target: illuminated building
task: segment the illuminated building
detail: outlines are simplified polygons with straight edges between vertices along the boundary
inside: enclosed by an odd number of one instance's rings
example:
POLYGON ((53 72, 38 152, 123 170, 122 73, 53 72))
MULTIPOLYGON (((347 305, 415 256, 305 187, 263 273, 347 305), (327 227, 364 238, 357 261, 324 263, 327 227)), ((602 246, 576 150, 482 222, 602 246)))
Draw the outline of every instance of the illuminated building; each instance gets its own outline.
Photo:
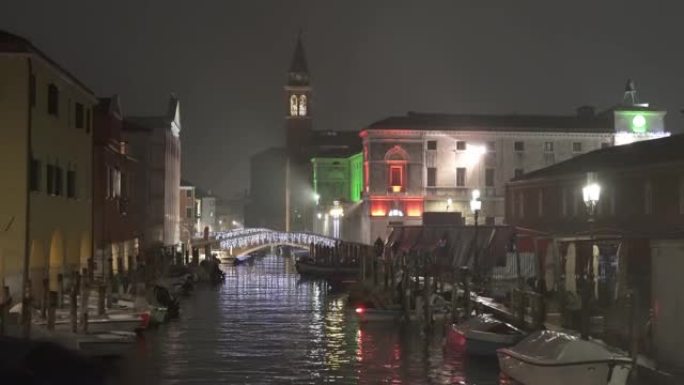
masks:
POLYGON ((94 267, 96 276, 105 276, 112 273, 126 273, 133 267, 139 254, 139 242, 144 230, 142 224, 144 219, 136 208, 142 198, 132 186, 139 164, 137 159, 131 152, 123 132, 123 118, 119 99, 117 95, 107 98, 101 98, 94 114, 93 142, 93 235, 95 252, 94 267))
MULTIPOLYGON (((332 235, 331 226, 335 225, 330 216, 330 211, 339 213, 336 203, 346 212, 345 219, 355 214, 355 208, 362 199, 363 179, 363 157, 361 152, 348 156, 337 155, 319 156, 311 159, 312 166, 313 194, 312 198, 315 205, 313 224, 314 232, 326 235, 332 235)), ((340 235, 357 238, 353 228, 347 228, 343 225, 345 221, 338 218, 338 226, 341 221, 341 230, 340 235)))
POLYGON ((31 279, 34 298, 39 295, 43 278, 48 278, 51 290, 56 290, 58 274, 67 274, 86 266, 93 254, 92 235, 92 177, 93 109, 98 101, 88 87, 24 38, 0 30, 0 83, 3 91, 0 100, 0 175, 2 182, 2 198, 0 202, 0 279, 9 287, 14 303, 21 301, 22 284, 31 279))
POLYGON ((343 153, 347 156, 360 151, 360 141, 356 132, 349 131, 313 130, 312 87, 301 34, 298 37, 284 88, 285 148, 269 148, 252 156, 250 162, 250 193, 244 214, 246 227, 266 227, 274 230, 301 231, 313 231, 316 218, 315 203, 312 197, 314 193, 311 159, 337 155, 343 153))
POLYGON ((180 243, 180 164, 181 156, 180 133, 181 127, 180 104, 178 99, 172 95, 169 100, 168 108, 165 114, 161 116, 141 117, 125 117, 124 122, 124 134, 139 162, 139 171, 133 184, 137 194, 142 197, 141 204, 137 209, 144 215, 144 221, 145 233, 143 239, 143 248, 174 247, 180 243))
POLYGON ((587 152, 629 141, 651 139, 668 135, 662 122, 666 112, 650 108, 646 104, 630 105, 624 104, 597 114, 592 107, 579 107, 576 115, 560 116, 525 115, 485 115, 410 113, 404 116, 392 117, 373 123, 361 131, 364 160, 364 202, 366 215, 358 225, 365 237, 359 240, 370 243, 378 237, 385 239, 393 225, 420 225, 424 212, 459 212, 470 225, 474 219, 469 207, 471 192, 476 189, 481 191, 481 216, 486 224, 502 224, 504 220, 505 183, 514 178, 587 152))
POLYGON ((653 355, 656 360, 671 367, 684 367, 684 356, 680 353, 684 332, 681 326, 681 305, 684 301, 684 292, 681 288, 681 273, 684 269, 684 147, 684 134, 599 150, 535 171, 508 183, 506 190, 506 222, 513 226, 528 229, 551 242, 549 248, 539 248, 539 260, 545 268, 546 286, 561 291, 579 291, 579 281, 574 273, 582 266, 596 266, 593 276, 598 286, 596 303, 610 308, 604 309, 606 338, 620 342, 624 349, 636 338, 649 347, 644 353, 653 355), (583 188, 598 184, 593 211, 588 210, 583 201, 583 188), (639 301, 633 302, 636 309, 627 312, 623 310, 629 292, 637 293, 639 301), (630 323, 652 326, 638 329, 635 336, 631 335, 630 323))

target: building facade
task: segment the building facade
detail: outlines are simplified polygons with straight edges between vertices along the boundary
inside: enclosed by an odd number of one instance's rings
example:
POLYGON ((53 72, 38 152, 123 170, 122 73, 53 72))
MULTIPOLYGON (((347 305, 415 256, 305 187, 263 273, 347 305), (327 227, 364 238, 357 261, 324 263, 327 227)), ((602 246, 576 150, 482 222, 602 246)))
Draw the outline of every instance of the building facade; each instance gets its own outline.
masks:
POLYGON ((619 144, 667 135, 663 122, 664 112, 640 105, 621 107, 597 114, 589 107, 582 107, 573 116, 483 115, 457 115, 410 113, 405 116, 388 118, 370 125, 362 131, 364 162, 364 201, 367 214, 359 227, 367 228, 370 237, 361 241, 369 242, 378 237, 385 239, 393 224, 417 225, 421 223, 424 212, 459 212, 469 224, 475 220, 469 206, 474 189, 479 191, 482 205, 479 215, 486 224, 502 224, 504 219, 504 184, 513 178, 587 152, 615 145, 618 132, 625 140, 619 144))
POLYGON ((315 210, 313 221, 313 232, 329 236, 337 236, 343 239, 355 239, 357 235, 354 228, 344 225, 352 219, 361 200, 363 187, 363 157, 361 152, 348 156, 321 155, 311 159, 315 210))
POLYGON ((593 302, 603 306, 606 319, 606 328, 614 334, 613 338, 626 347, 630 340, 627 321, 631 317, 625 310, 628 293, 633 293, 638 316, 635 320, 640 340, 640 349, 664 364, 683 367, 684 360, 679 352, 684 335, 681 330, 681 309, 684 304, 684 294, 678 284, 684 261, 684 134, 670 137, 600 150, 525 175, 509 183, 506 188, 506 222, 520 228, 531 229, 541 237, 552 240, 550 250, 538 250, 547 288, 557 292, 576 292, 580 290, 579 280, 589 269, 594 296, 593 302), (586 205, 582 188, 590 184, 601 186, 594 207, 586 205))
POLYGON ((133 151, 137 155, 140 164, 139 171, 133 184, 138 191, 136 193, 143 197, 139 211, 145 215, 143 245, 145 249, 177 246, 180 241, 180 172, 181 149, 179 136, 181 129, 180 104, 176 97, 172 96, 169 101, 167 112, 164 116, 144 117, 126 117, 124 123, 124 134, 133 151))
POLYGON ((143 231, 141 223, 144 218, 132 208, 136 206, 135 202, 142 197, 135 195, 136 191, 132 184, 136 177, 138 164, 122 134, 123 120, 119 98, 114 96, 109 98, 100 98, 94 114, 93 145, 93 234, 95 253, 94 263, 95 275, 102 277, 112 273, 126 272, 133 267, 139 256, 139 244, 143 231))
POLYGON ((9 287, 13 298, 21 298, 22 286, 29 278, 33 284, 33 293, 37 293, 43 279, 47 278, 51 288, 56 289, 58 274, 66 274, 86 266, 93 254, 92 233, 92 116, 97 100, 87 87, 25 39, 0 30, 0 81, 3 90, 0 94, 0 173, 3 183, 3 198, 0 203, 0 277, 9 287))
POLYGON ((181 243, 187 244, 199 233, 198 214, 198 203, 196 197, 196 187, 187 182, 183 181, 181 182, 179 198, 180 204, 179 213, 181 218, 180 223, 180 239, 181 243))

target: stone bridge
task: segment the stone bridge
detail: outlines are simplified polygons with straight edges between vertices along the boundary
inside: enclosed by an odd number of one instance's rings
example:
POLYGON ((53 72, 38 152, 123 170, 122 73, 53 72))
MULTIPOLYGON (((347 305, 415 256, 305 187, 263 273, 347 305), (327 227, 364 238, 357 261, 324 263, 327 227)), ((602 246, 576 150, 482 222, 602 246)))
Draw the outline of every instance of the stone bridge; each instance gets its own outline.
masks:
POLYGON ((192 242, 192 247, 204 247, 209 246, 213 249, 219 248, 234 256, 251 253, 260 249, 273 246, 290 246, 308 250, 311 244, 333 247, 340 240, 317 234, 302 232, 284 232, 276 231, 264 228, 246 228, 244 229, 237 229, 225 232, 217 232, 209 234, 209 238, 195 238, 192 242))

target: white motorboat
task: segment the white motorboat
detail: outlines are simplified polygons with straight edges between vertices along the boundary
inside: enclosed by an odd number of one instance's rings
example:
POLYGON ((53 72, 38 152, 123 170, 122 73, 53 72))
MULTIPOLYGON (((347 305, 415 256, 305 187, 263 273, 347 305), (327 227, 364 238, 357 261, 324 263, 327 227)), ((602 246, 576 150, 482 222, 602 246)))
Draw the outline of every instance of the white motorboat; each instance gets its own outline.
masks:
POLYGON ((632 361, 625 353, 594 340, 589 341, 580 339, 577 335, 562 332, 545 330, 532 334, 511 348, 502 348, 497 351, 500 368, 503 374, 524 385, 545 385, 549 384, 564 385, 626 385, 632 366, 632 361))
POLYGON ((482 356, 497 356, 497 349, 512 346, 519 342, 526 334, 522 331, 514 326, 499 320, 488 314, 480 314, 461 323, 452 325, 448 337, 449 345, 456 347, 461 347, 465 346, 465 350, 468 354, 482 356))

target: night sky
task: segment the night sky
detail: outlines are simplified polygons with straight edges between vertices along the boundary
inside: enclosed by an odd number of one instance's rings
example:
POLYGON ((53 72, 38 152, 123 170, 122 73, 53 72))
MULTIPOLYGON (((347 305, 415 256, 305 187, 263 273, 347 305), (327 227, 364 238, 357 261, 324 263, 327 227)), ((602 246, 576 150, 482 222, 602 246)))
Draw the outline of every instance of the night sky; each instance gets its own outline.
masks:
POLYGON ((669 130, 681 131, 684 83, 684 0, 615 1, 599 0, 565 1, 457 1, 349 0, 339 1, 243 0, 190 1, 186 0, 61 1, 3 0, 0 9, 0 28, 24 36, 90 86, 100 97, 118 93, 126 115, 161 115, 165 110, 170 91, 181 97, 183 177, 226 197, 248 189, 248 156, 265 148, 284 145, 284 84, 298 29, 302 27, 314 89, 313 112, 316 129, 357 130, 376 120, 408 111, 470 113, 572 113, 582 103, 606 108, 620 101, 627 77, 634 78, 642 100, 667 109, 669 130))

